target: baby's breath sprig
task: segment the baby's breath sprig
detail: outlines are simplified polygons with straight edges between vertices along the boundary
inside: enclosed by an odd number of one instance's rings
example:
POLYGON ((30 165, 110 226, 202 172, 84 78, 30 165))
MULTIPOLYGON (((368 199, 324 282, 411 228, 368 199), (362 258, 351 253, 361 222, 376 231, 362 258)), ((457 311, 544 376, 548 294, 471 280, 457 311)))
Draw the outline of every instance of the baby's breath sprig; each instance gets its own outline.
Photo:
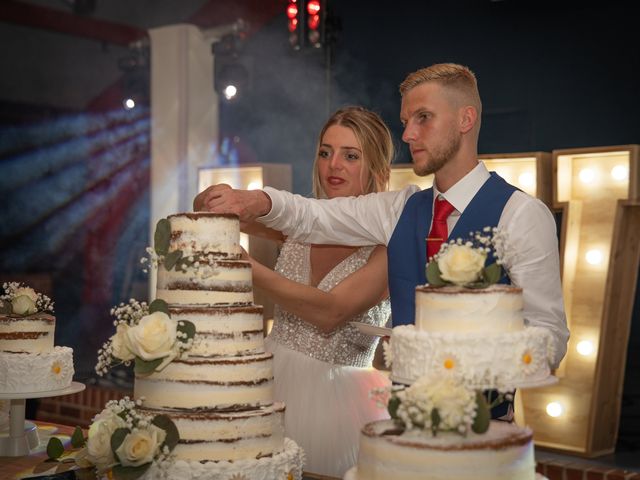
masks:
POLYGON ((149 273, 152 268, 157 269, 158 265, 164 260, 164 256, 159 255, 153 248, 149 247, 145 248, 146 256, 143 256, 140 260, 142 267, 142 271, 145 273, 149 273))
POLYGON ((126 324, 130 326, 136 325, 140 320, 143 317, 149 313, 149 305, 145 302, 141 302, 135 299, 131 298, 127 304, 121 303, 117 306, 111 309, 110 313, 115 319, 113 323, 115 327, 119 324, 126 324))

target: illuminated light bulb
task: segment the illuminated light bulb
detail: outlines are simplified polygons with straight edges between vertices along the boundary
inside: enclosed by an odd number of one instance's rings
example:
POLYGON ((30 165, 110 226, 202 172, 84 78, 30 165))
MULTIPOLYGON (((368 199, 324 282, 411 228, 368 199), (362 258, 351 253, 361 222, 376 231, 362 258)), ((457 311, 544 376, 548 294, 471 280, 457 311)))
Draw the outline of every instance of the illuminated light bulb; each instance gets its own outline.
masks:
POLYGON ((262 189, 262 183, 260 180, 257 180, 250 182, 247 187, 247 190, 257 190, 262 189))
POLYGON ((596 176, 596 174, 594 170, 590 168, 584 168, 586 169, 582 169, 579 173, 579 179, 584 183, 591 183, 595 180, 596 176))
POLYGON ((592 342, 587 340, 582 340, 584 341, 581 341, 577 344, 576 349, 578 353, 584 356, 586 356, 591 355, 594 351, 594 346, 592 342))
POLYGON ((546 413, 550 416, 556 418, 554 417, 558 417, 563 414, 563 409, 562 405, 558 402, 550 402, 546 407, 546 413))
POLYGON ((224 90, 223 92, 226 99, 229 100, 235 97, 237 93, 237 89, 238 88, 233 85, 228 85, 224 90))
POLYGON ((620 181, 626 180, 628 177, 629 172, 627 166, 623 165, 616 165, 611 171, 611 175, 613 179, 620 181))
POLYGON ((519 184, 524 187, 530 188, 534 186, 535 186, 535 182, 534 175, 530 172, 523 172, 518 178, 519 184))
POLYGON ((601 251, 596 249, 594 249, 586 252, 585 258, 588 263, 592 265, 598 265, 602 263, 603 259, 603 255, 601 251))
POLYGON ((132 98, 128 98, 124 100, 123 104, 125 109, 130 110, 134 108, 135 108, 136 105, 134 100, 132 98))

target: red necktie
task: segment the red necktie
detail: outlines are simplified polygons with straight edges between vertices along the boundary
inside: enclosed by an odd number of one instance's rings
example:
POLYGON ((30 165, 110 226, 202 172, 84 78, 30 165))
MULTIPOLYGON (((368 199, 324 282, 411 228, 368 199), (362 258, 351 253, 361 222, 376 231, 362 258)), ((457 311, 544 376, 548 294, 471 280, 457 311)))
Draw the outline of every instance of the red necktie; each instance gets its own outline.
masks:
POLYGON ((447 241, 448 237, 447 218, 455 209, 447 200, 439 196, 435 201, 434 206, 433 219, 430 233, 427 238, 427 261, 436 254, 437 254, 443 242, 447 241))

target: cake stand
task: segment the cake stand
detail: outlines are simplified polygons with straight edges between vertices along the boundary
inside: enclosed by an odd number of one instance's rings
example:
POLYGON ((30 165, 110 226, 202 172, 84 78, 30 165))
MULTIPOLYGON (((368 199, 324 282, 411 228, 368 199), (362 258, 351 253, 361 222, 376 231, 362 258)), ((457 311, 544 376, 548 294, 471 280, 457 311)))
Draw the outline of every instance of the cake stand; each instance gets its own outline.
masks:
POLYGON ((0 434, 0 456, 20 456, 29 455, 31 451, 38 446, 39 442, 36 425, 33 422, 25 421, 25 413, 26 399, 52 397, 72 394, 82 391, 86 388, 84 384, 77 382, 72 382, 69 386, 63 389, 38 392, 6 393, 0 393, 0 400, 10 400, 9 420, 10 424, 8 435, 0 434))

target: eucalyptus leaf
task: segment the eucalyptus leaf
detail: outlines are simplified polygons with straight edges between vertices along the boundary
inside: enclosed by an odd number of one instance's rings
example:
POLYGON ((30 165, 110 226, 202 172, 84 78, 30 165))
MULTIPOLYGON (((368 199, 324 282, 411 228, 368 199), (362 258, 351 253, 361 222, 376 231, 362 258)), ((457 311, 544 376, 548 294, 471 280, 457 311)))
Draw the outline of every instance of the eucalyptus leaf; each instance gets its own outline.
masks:
POLYGON ((121 445, 124 441, 126 437, 131 431, 127 428, 118 428, 112 433, 110 443, 111 448, 115 458, 119 460, 116 451, 121 445))
POLYGON ((4 301, 0 300, 0 314, 3 314, 8 315, 12 313, 12 306, 11 302, 7 301, 4 301))
POLYGON ((194 324, 187 320, 179 320, 178 323, 177 331, 181 333, 186 334, 187 340, 194 338, 196 332, 196 328, 194 324))
POLYGON ((85 438, 82 429, 78 426, 76 426, 72 435, 71 439, 71 443, 74 448, 80 448, 84 446, 85 444, 85 438))
POLYGON ((488 429, 490 424, 491 416, 490 408, 484 395, 482 392, 478 391, 476 394, 476 406, 477 404, 476 415, 472 427, 472 431, 479 434, 486 432, 488 429))
POLYGON ((164 443, 169 449, 171 452, 175 447, 180 439, 179 432, 173 421, 166 415, 158 415, 153 419, 151 423, 162 429, 166 432, 166 435, 164 443))
POLYGON ((497 283, 500 279, 502 275, 502 270, 500 264, 494 263, 483 269, 483 277, 486 283, 490 284, 489 285, 497 283))
POLYGON ((48 442, 47 446, 46 451, 48 458, 54 460, 59 458, 64 452, 64 447, 60 439, 56 437, 51 437, 48 442))
POLYGON ((398 417, 397 412, 399 407, 401 403, 400 399, 394 396, 389 399, 389 401, 387 407, 389 413, 391 418, 393 419, 397 419, 398 417))
POLYGON ((162 312, 170 316, 169 308, 167 302, 161 299, 155 299, 150 303, 149 308, 149 314, 151 314, 157 312, 162 312))
POLYGON ((178 262, 182 257, 182 251, 180 250, 176 250, 171 252, 166 255, 164 261, 164 265, 167 270, 170 270, 176 266, 178 262))
POLYGON ((142 476, 151 466, 151 462, 135 467, 129 466, 125 467, 121 465, 117 465, 112 468, 112 475, 115 480, 135 480, 142 476))
POLYGON ((490 284, 484 281, 480 281, 476 282, 464 285, 466 287, 464 288, 477 289, 482 289, 487 288, 490 284))
POLYGON ((135 360, 134 372, 139 375, 146 375, 150 374, 155 371, 155 370, 162 362, 164 358, 160 358, 148 361, 144 360, 139 357, 136 357, 135 360))
POLYGON ((167 254, 170 242, 171 230, 170 223, 168 219, 164 218, 157 222, 156 228, 154 236, 154 248, 157 254, 163 256, 167 254))
POLYGON ((431 286, 440 287, 447 284, 443 281, 441 277, 441 273, 438 265, 436 261, 432 261, 428 263, 426 270, 426 275, 427 281, 431 286))

